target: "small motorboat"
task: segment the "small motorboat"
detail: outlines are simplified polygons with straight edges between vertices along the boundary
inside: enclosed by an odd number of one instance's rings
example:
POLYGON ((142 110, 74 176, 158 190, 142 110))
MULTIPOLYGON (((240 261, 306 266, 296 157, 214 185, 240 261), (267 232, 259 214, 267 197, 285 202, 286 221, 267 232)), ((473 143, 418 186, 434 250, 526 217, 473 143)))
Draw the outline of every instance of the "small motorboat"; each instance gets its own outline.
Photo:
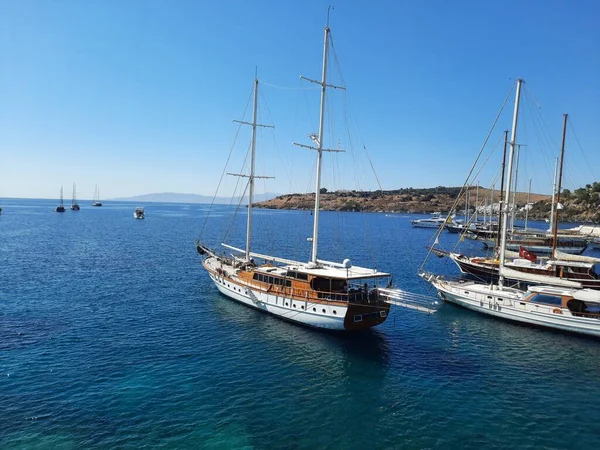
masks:
POLYGON ((145 218, 145 214, 144 209, 143 207, 136 207, 134 211, 133 216, 136 219, 143 219, 145 218))

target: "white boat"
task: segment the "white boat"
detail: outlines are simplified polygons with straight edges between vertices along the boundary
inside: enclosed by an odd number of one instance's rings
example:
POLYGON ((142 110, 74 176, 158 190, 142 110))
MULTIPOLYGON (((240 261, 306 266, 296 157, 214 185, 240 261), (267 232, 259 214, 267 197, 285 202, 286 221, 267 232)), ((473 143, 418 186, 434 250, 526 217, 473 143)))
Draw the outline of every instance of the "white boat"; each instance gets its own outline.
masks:
POLYGON ((325 95, 327 87, 333 87, 326 82, 329 29, 328 24, 325 28, 322 77, 320 81, 308 80, 321 86, 321 103, 319 129, 318 135, 312 135, 313 146, 299 144, 295 145, 317 151, 315 198, 313 220, 312 249, 310 261, 303 262, 256 253, 251 250, 252 212, 255 179, 260 177, 254 174, 257 127, 267 127, 257 123, 258 78, 254 80, 254 100, 253 119, 252 123, 240 122, 252 126, 250 174, 234 174, 248 179, 248 193, 246 248, 242 249, 222 244, 226 248, 234 252, 230 257, 219 254, 200 241, 196 241, 196 249, 204 258, 202 264, 216 287, 223 295, 246 305, 298 324, 332 330, 359 330, 379 325, 387 319, 391 304, 432 311, 436 305, 411 301, 403 291, 391 288, 391 274, 374 269, 354 266, 348 258, 340 263, 320 259, 318 254, 322 156, 324 152, 339 151, 323 148, 325 95), (261 265, 255 260, 263 260, 261 265))
POLYGON ((92 206, 99 207, 103 206, 99 199, 100 195, 99 194, 99 190, 96 184, 94 194, 92 206))
MULTIPOLYGON (((512 177, 512 167, 515 150, 520 96, 522 80, 518 79, 517 84, 516 95, 510 144, 510 153, 507 172, 507 183, 502 221, 499 266, 499 278, 497 283, 485 283, 473 281, 448 281, 442 277, 425 272, 420 272, 420 276, 435 287, 441 299, 485 314, 518 322, 589 335, 600 336, 600 292, 588 289, 570 288, 579 284, 565 280, 560 281, 562 287, 550 286, 530 286, 526 292, 505 286, 505 280, 519 276, 521 280, 525 275, 505 266, 508 217, 508 208, 510 197, 512 177)), ((564 153, 565 136, 567 115, 564 116, 562 151, 564 153)), ((535 275, 527 275, 533 281, 541 279, 535 275)))
POLYGON ((600 337, 600 292, 588 289, 574 289, 546 286, 532 286, 526 291, 495 285, 488 285, 472 281, 457 282, 447 281, 440 277, 422 273, 422 277, 437 289, 441 299, 478 312, 482 312, 489 315, 518 322, 600 337))
POLYGON ((136 207, 133 213, 133 217, 136 219, 143 219, 145 218, 145 214, 144 209, 143 207, 136 207))
POLYGON ((411 225, 416 228, 438 228, 446 223, 446 218, 442 217, 440 213, 433 213, 431 217, 422 219, 411 220, 411 225))

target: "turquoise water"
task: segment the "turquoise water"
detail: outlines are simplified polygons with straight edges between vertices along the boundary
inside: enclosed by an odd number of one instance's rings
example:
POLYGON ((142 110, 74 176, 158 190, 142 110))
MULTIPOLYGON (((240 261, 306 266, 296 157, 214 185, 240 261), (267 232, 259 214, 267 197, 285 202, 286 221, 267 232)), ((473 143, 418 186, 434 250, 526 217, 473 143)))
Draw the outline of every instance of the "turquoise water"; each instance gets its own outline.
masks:
MULTIPOLYGON (((516 325, 447 305, 433 315, 395 308, 384 325, 358 335, 337 335, 302 328, 239 305, 219 295, 202 269, 193 244, 206 217, 207 205, 146 204, 146 221, 133 220, 134 204, 114 203, 96 209, 83 203, 81 212, 53 213, 54 202, 42 200, 3 200, 0 226, 0 448, 292 448, 600 448, 600 341, 516 325)), ((411 228, 407 215, 323 213, 321 258, 339 261, 349 256, 354 263, 392 272, 397 286, 417 292, 432 293, 416 275, 432 231, 411 228)), ((312 217, 308 212, 257 210, 254 250, 307 260, 312 217)), ((201 235, 214 245, 226 240, 233 245, 244 246, 243 215, 224 205, 215 208, 201 235)), ((435 257, 427 266, 431 270, 456 273, 455 267, 435 257)), ((450 249, 457 235, 442 235, 442 244, 450 249)))

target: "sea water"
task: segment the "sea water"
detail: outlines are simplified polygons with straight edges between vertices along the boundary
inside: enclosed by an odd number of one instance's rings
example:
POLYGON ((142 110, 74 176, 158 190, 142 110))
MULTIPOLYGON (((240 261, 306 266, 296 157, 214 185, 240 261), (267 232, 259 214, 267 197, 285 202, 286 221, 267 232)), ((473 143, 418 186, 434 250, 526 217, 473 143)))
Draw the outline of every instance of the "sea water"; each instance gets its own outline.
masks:
MULTIPOLYGON (((0 449, 143 448, 358 448, 600 448, 600 341, 519 325, 485 316, 447 304, 433 315, 393 307, 386 323, 360 334, 332 334, 294 325, 221 297, 203 269, 193 241, 199 237, 214 247, 224 241, 243 248, 245 244, 245 207, 145 203, 146 220, 133 219, 134 204, 110 202, 94 208, 82 201, 80 212, 55 213, 52 200, 3 200, 0 221, 0 449)), ((391 272, 398 288, 434 296, 434 291, 416 275, 432 241, 432 230, 410 228, 410 215, 324 212, 321 216, 319 258, 336 261, 350 258, 354 264, 391 272)), ((254 251, 305 261, 310 257, 312 216, 308 211, 255 210, 253 246, 254 251)), ((449 251, 457 245, 467 251, 481 251, 479 242, 458 242, 458 235, 442 234, 440 244, 449 251)), ((457 275, 457 268, 445 259, 431 258, 424 267, 431 271, 457 275)))

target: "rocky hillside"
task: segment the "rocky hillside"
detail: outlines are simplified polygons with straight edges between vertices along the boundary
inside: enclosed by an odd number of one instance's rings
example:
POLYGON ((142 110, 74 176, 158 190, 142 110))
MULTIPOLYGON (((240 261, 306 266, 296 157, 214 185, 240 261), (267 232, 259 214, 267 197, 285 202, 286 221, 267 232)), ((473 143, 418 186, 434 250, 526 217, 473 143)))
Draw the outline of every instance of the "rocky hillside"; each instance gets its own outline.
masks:
MULTIPOLYGON (((425 189, 417 189, 409 188, 390 191, 341 191, 329 192, 322 188, 321 203, 321 209, 335 211, 367 211, 374 212, 419 213, 446 212, 451 210, 461 189, 457 187, 440 187, 425 189)), ((314 194, 291 194, 279 196, 271 200, 255 204, 259 207, 277 209, 312 209, 314 205, 314 194)), ((483 204, 485 198, 490 199, 491 191, 483 188, 479 188, 479 203, 483 204)), ((549 195, 530 194, 530 202, 536 202, 550 199, 549 195)), ((477 187, 469 187, 470 204, 475 204, 477 187)), ((517 193, 517 204, 526 205, 527 193, 517 193)), ((465 209, 464 197, 458 202, 458 209, 465 209)), ((494 202, 498 202, 500 193, 497 189, 494 193, 494 202)))
MULTIPOLYGON (((572 192, 566 189, 561 193, 561 203, 564 207, 559 213, 560 221, 600 223, 600 182, 595 182, 572 192)), ((529 217, 536 219, 549 218, 551 206, 551 200, 545 199, 535 203, 529 213, 529 217)))

